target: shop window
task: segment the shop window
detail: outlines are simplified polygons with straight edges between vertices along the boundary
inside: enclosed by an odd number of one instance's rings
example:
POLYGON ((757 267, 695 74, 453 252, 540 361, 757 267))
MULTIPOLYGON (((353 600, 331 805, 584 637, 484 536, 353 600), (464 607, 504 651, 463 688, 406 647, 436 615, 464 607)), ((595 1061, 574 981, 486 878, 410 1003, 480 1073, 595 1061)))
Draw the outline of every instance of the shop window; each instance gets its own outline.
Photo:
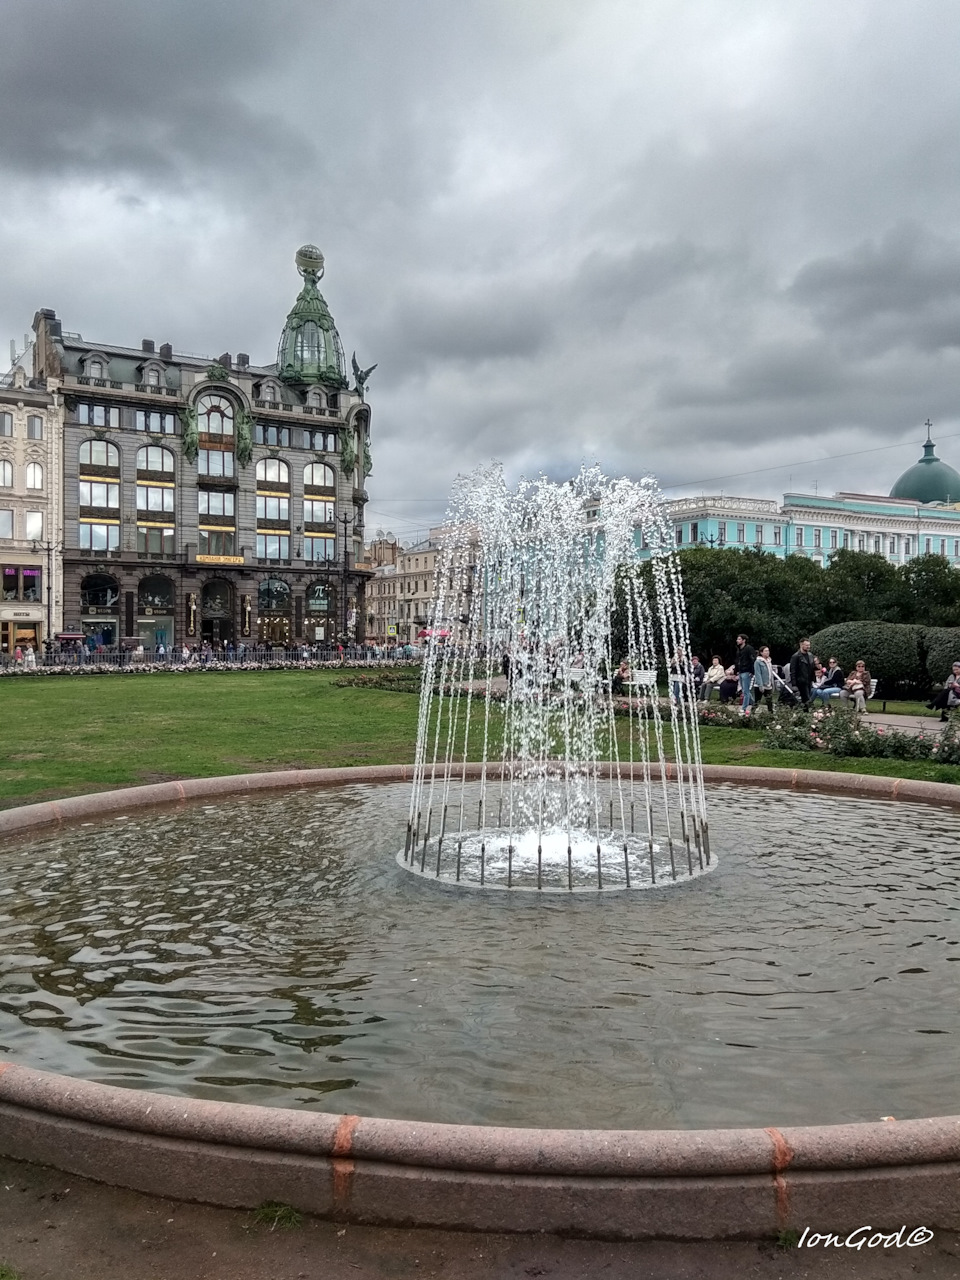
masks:
POLYGON ((119 606, 120 585, 112 576, 104 574, 93 574, 84 578, 81 583, 81 610, 85 612, 96 610, 117 610, 119 606))
POLYGON ((290 610, 291 594, 290 586, 282 579, 276 578, 266 578, 258 585, 258 613, 286 612, 290 610))
POLYGON ((147 608, 160 612, 172 612, 174 605, 174 587, 170 579, 164 576, 154 575, 141 580, 138 587, 138 608, 142 611, 147 608))

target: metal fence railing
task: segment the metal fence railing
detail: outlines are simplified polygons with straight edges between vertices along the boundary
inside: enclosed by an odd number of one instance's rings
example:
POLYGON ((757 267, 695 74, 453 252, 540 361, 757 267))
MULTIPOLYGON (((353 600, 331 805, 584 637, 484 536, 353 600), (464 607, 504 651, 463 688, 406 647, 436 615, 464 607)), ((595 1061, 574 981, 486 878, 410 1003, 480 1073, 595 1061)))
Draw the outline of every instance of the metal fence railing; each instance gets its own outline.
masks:
POLYGON ((140 668, 167 669, 189 667, 245 668, 356 665, 365 666, 389 666, 419 661, 419 654, 406 645, 381 649, 368 646, 295 645, 287 646, 264 645, 206 646, 159 648, 100 646, 93 649, 79 643, 69 646, 53 646, 46 651, 34 652, 30 649, 0 654, 0 671, 10 674, 33 671, 66 671, 92 667, 100 671, 140 668))

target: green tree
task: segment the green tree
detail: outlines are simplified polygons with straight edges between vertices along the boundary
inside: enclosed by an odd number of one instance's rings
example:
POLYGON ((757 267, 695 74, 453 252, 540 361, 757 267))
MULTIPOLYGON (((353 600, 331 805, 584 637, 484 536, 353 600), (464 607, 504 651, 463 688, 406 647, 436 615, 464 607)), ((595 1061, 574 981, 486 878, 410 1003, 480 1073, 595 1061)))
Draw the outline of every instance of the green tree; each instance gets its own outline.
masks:
POLYGON ((929 554, 916 557, 900 568, 898 572, 900 583, 899 621, 918 623, 922 625, 940 627, 960 627, 960 575, 943 556, 929 554))
POLYGON ((822 571, 823 595, 823 626, 855 620, 903 621, 901 605, 902 589, 897 568, 882 555, 841 549, 834 553, 827 568, 822 571))

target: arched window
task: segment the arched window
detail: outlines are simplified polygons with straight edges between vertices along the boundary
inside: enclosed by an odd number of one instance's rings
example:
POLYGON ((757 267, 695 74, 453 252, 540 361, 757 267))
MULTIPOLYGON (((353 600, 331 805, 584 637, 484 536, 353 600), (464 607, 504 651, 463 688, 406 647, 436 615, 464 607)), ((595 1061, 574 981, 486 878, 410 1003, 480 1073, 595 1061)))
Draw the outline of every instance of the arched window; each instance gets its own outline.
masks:
POLYGON ((13 487, 13 466, 11 462, 5 460, 0 462, 0 487, 13 487))
POLYGON ((198 427, 200 434, 218 438, 234 437, 234 404, 228 397, 217 394, 208 394, 200 397, 197 403, 198 427))
POLYGON ((87 369, 88 376, 94 378, 99 379, 103 379, 103 366, 101 361, 91 361, 87 369))
POLYGON ((325 489, 333 489, 335 485, 335 476, 332 468, 324 464, 315 463, 307 465, 304 469, 304 483, 305 487, 325 489))
POLYGON ((276 403, 277 399, 276 387, 270 383, 264 383, 261 388, 261 399, 267 403, 276 403))
POLYGON ((140 613, 155 613, 168 614, 173 612, 174 606, 174 587, 172 581, 165 576, 155 575, 141 580, 138 586, 138 609, 140 613))
POLYGON ((40 416, 32 415, 27 418, 27 438, 31 440, 43 440, 43 420, 40 416))
POLYGON ((142 447, 137 451, 136 463, 138 472, 166 473, 172 476, 175 469, 175 463, 174 454, 166 448, 151 445, 142 447))
POLYGON ((120 458, 119 451, 115 445, 103 440, 88 440, 81 444, 79 452, 79 462, 81 466, 91 466, 115 470, 119 473, 120 458))
POLYGON ((267 458, 259 461, 256 466, 256 478, 258 482, 264 482, 289 488, 289 466, 279 459, 267 458))
POLYGON ((27 463, 26 472, 26 486, 28 489, 43 490, 44 482, 43 468, 41 464, 35 462, 27 463))
POLYGON ((324 400, 323 393, 317 388, 312 388, 308 394, 307 401, 308 405, 315 408, 324 408, 324 400))
POLYGON ((160 384, 160 371, 155 367, 150 367, 147 372, 147 386, 158 387, 160 384))
POLYGON ((108 574, 95 574, 86 576, 81 582, 81 608, 82 612, 111 613, 118 613, 119 607, 120 586, 116 579, 108 574))

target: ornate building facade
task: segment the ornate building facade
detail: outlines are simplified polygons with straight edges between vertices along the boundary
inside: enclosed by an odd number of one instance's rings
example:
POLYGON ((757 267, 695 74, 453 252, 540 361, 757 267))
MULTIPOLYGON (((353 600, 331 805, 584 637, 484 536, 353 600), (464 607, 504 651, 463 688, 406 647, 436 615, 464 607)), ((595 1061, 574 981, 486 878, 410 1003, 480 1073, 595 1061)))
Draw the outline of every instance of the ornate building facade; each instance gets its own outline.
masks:
POLYGON ((19 363, 0 382, 0 660, 11 658, 19 647, 24 654, 31 647, 36 653, 61 627, 60 417, 61 410, 56 381, 48 386, 29 378, 19 363))
POLYGON ((371 469, 369 407, 365 401, 366 374, 354 363, 354 387, 348 385, 340 338, 318 286, 324 267, 321 251, 308 244, 295 255, 303 286, 283 328, 275 365, 253 365, 244 353, 214 359, 174 353, 172 346, 143 339, 139 348, 93 343, 64 330, 54 311, 40 310, 35 319, 34 377, 39 385, 58 385, 62 398, 63 630, 100 644, 132 647, 362 642, 368 570, 363 563, 365 480, 371 469))

